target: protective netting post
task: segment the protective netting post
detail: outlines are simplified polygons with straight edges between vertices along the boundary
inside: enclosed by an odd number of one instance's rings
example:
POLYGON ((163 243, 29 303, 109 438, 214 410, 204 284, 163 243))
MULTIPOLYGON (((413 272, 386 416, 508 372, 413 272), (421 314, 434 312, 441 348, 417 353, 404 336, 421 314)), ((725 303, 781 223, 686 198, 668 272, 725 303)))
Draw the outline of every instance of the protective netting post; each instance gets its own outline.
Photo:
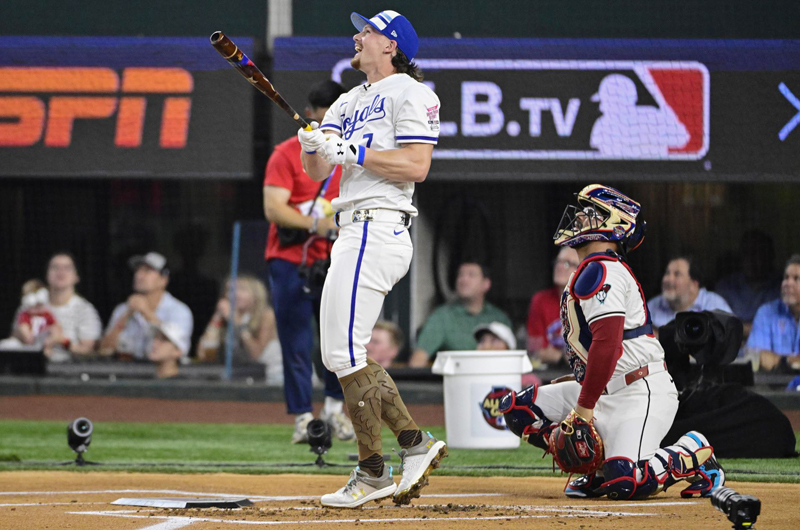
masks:
POLYGON ((228 297, 230 309, 225 345, 225 371, 224 378, 229 381, 232 377, 233 359, 233 351, 235 336, 235 328, 236 324, 234 316, 236 309, 236 286, 239 264, 240 243, 241 235, 241 223, 237 221, 233 226, 233 233, 231 253, 231 264, 228 297))

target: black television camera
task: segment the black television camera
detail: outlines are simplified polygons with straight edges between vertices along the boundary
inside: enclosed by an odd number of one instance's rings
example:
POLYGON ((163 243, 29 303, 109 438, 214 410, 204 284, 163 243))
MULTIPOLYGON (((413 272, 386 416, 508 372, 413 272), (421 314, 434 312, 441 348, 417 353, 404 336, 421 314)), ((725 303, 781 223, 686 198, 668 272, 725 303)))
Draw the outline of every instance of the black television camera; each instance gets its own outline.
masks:
POLYGON ((711 503, 716 509, 725 514, 732 523, 734 529, 742 529, 753 528, 759 514, 760 514, 761 502, 757 497, 748 495, 743 495, 725 486, 714 491, 711 495, 711 503))
POLYGON ((753 371, 750 363, 731 364, 738 354, 743 334, 743 326, 740 320, 731 314, 720 311, 705 311, 698 313, 689 312, 677 313, 675 320, 659 329, 659 339, 664 349, 668 370, 680 392, 678 409, 673 424, 661 445, 670 445, 686 432, 695 429, 701 429, 713 446, 716 456, 724 458, 769 458, 795 456, 796 439, 789 420, 770 400, 745 388, 753 385, 753 371), (762 432, 771 432, 769 437, 763 436, 762 432), (691 364, 690 357, 697 361, 691 364))
POLYGON ((729 365, 737 356, 742 343, 743 333, 743 325, 740 319, 727 312, 717 310, 698 312, 678 312, 675 319, 659 329, 659 341, 664 349, 668 369, 679 391, 690 386, 727 382, 738 382, 746 386, 753 384, 753 373, 749 363, 741 365, 729 365), (691 364, 690 357, 695 359, 696 364, 691 364))
POLYGON ((303 291, 307 294, 318 293, 322 291, 327 274, 331 262, 330 258, 316 260, 309 266, 305 266, 305 259, 298 269, 298 275, 304 280, 303 291))

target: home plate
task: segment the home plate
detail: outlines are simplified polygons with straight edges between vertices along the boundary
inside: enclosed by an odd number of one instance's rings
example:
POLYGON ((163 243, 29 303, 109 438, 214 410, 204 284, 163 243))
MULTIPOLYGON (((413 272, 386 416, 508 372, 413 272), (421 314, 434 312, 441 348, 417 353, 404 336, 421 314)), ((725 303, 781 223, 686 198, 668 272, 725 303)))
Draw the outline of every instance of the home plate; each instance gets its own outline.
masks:
POLYGON ((114 505, 167 508, 209 508, 213 507, 229 509, 245 507, 255 504, 247 498, 121 498, 111 502, 114 505))

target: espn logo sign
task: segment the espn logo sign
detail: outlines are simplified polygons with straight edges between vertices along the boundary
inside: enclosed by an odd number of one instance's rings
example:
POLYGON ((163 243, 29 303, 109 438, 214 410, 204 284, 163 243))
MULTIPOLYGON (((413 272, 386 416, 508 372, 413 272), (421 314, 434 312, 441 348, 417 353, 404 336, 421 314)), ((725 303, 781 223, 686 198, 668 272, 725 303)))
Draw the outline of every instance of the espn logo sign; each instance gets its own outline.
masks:
POLYGON ((116 113, 114 145, 121 148, 136 148, 141 146, 148 95, 165 95, 162 110, 159 141, 160 148, 181 148, 186 147, 191 109, 191 98, 176 94, 190 94, 193 89, 193 77, 186 69, 170 67, 158 68, 132 67, 123 69, 121 79, 114 69, 99 67, 0 67, 0 147, 28 147, 43 141, 45 147, 70 147, 74 122, 79 119, 108 119, 116 113))

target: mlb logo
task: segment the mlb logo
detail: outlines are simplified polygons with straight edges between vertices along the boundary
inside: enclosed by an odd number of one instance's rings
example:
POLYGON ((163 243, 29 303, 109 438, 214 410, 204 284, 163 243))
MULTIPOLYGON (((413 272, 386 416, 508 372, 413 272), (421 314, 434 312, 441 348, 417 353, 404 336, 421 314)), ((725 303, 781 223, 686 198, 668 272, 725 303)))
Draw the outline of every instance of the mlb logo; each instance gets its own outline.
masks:
POLYGON ((600 116, 593 126, 590 139, 590 146, 597 150, 600 158, 613 159, 700 159, 707 153, 709 146, 709 77, 707 67, 697 62, 635 62, 629 65, 630 73, 611 73, 603 78, 591 101, 599 104, 600 116), (633 74, 639 79, 655 101, 657 106, 639 106, 633 74))

